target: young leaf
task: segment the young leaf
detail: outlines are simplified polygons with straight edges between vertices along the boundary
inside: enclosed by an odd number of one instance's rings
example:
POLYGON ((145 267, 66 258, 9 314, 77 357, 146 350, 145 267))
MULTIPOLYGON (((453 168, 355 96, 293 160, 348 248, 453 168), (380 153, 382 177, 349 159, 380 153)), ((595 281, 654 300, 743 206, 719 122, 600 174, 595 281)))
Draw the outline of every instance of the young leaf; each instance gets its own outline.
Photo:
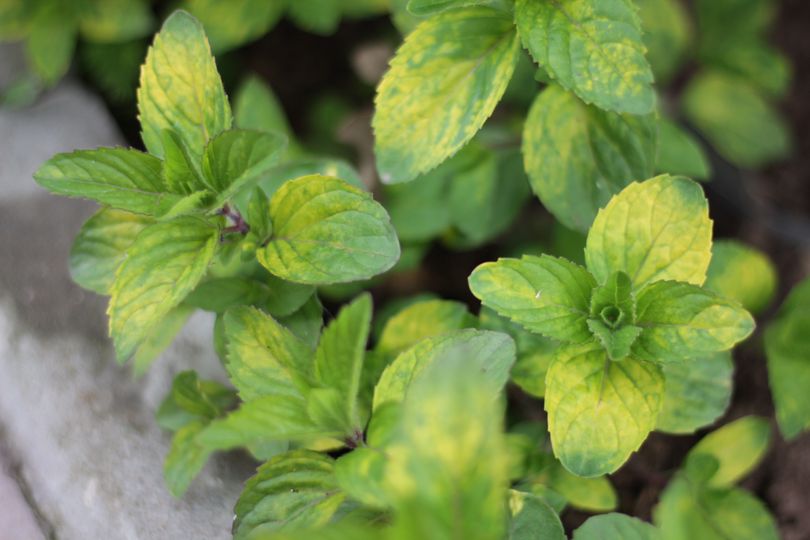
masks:
POLYGON ((708 485, 712 487, 727 487, 733 485, 755 468, 764 457, 770 444, 771 432, 770 426, 767 420, 760 417, 748 416, 739 419, 709 434, 699 441, 691 450, 687 457, 687 461, 697 455, 708 454, 717 460, 718 468, 709 480, 708 485))
POLYGON ((288 396, 301 398, 309 388, 310 384, 308 380, 312 367, 313 350, 270 316, 256 309, 243 306, 234 308, 226 313, 224 321, 227 340, 228 361, 226 365, 232 384, 237 388, 242 399, 248 401, 265 396, 288 396))
POLYGON ((169 129, 163 129, 161 133, 161 139, 163 147, 163 177, 168 191, 180 194, 188 194, 209 188, 203 177, 201 166, 197 156, 192 154, 183 144, 178 134, 169 129))
POLYGON ((470 289, 483 304, 528 329, 554 339, 571 342, 582 342, 592 338, 586 323, 589 313, 589 301, 592 289, 597 284, 585 269, 567 261, 546 255, 539 257, 527 255, 520 259, 500 259, 496 262, 485 263, 476 268, 469 278, 470 289))
POLYGON ((259 262, 274 275, 297 283, 320 284, 347 282, 370 278, 391 268, 400 256, 400 248, 394 230, 384 209, 367 193, 339 179, 313 175, 286 182, 274 195, 269 206, 273 225, 273 236, 271 241, 257 252, 259 262))
POLYGON ((385 370, 375 388, 373 406, 375 411, 387 402, 398 402, 404 399, 414 381, 420 379, 427 368, 435 364, 453 362, 460 357, 466 364, 465 370, 480 371, 490 383, 495 392, 502 388, 508 378, 509 371, 514 361, 515 351, 514 343, 510 337, 502 333, 467 329, 426 338, 400 354, 385 370))
POLYGON ((637 314, 636 325, 644 329, 633 345, 633 354, 639 358, 660 362, 678 361, 727 350, 750 335, 755 326, 752 316, 735 302, 726 300, 699 287, 685 283, 670 281, 658 281, 643 288, 637 295, 637 314))
POLYGON ((139 114, 143 141, 149 152, 159 157, 164 157, 162 134, 163 129, 174 130, 183 146, 196 161, 200 160, 208 140, 231 127, 231 111, 207 40, 201 24, 185 11, 177 11, 167 18, 148 53, 141 72, 140 86, 137 93, 139 114))
POLYGON ((155 415, 158 425, 167 430, 176 431, 193 422, 198 421, 205 423, 218 416, 231 407, 236 403, 236 396, 234 391, 215 381, 200 380, 195 371, 186 371, 178 374, 173 380, 171 389, 159 408, 155 415))
POLYGON ((249 537, 252 531, 262 525, 262 531, 268 532, 306 526, 319 527, 327 524, 346 497, 337 486, 334 470, 334 460, 318 453, 306 450, 295 450, 274 457, 260 467, 255 475, 248 480, 234 510, 235 516, 233 528, 234 540, 243 540, 249 537))
POLYGON ((546 207, 566 226, 581 231, 587 231, 597 212, 609 199, 632 181, 649 178, 654 172, 657 137, 656 119, 653 114, 638 116, 603 111, 583 104, 575 96, 553 83, 537 96, 528 114, 524 127, 522 146, 525 166, 532 188, 546 207))
POLYGON ((589 232, 585 250, 587 267, 599 283, 603 283, 612 272, 623 271, 630 276, 635 290, 652 281, 673 280, 702 285, 711 257, 712 223, 708 215, 708 204, 699 185, 685 178, 663 175, 641 183, 632 183, 600 210, 589 232))
POLYGON ((205 148, 202 164, 204 175, 210 188, 218 194, 214 207, 218 207, 225 203, 238 192, 256 182, 277 163, 286 144, 286 139, 280 134, 233 129, 221 133, 212 139, 205 148))
POLYGON ((767 329, 765 335, 765 346, 767 357, 769 380, 776 410, 776 416, 780 430, 787 439, 793 439, 801 432, 810 428, 810 400, 806 399, 806 392, 810 385, 810 361, 806 352, 810 349, 810 282, 806 279, 793 290, 781 309, 779 316, 767 329))
POLYGON ((180 200, 180 196, 168 193, 161 175, 161 161, 150 155, 132 149, 114 148, 103 148, 95 150, 84 150, 63 154, 58 154, 42 165, 34 175, 34 179, 42 186, 52 192, 63 196, 88 198, 112 207, 140 214, 161 216, 180 200))
POLYGON ((628 0, 517 0, 515 6, 515 19, 521 40, 534 58, 549 75, 565 88, 572 91, 584 101, 606 110, 636 114, 652 113, 655 103, 655 94, 652 88, 653 74, 645 56, 640 22, 634 5, 628 0))
POLYGON ((658 530, 652 525, 630 516, 615 513, 593 516, 587 519, 584 524, 574 531, 573 540, 656 540, 660 538, 658 530))
POLYGON ((556 512, 541 498, 531 494, 510 489, 509 502, 510 517, 506 536, 506 540, 534 540, 538 539, 551 540, 565 540, 566 536, 561 522, 556 512))
POLYGON ((690 133, 672 121, 662 118, 659 122, 658 136, 659 140, 655 171, 660 174, 667 173, 675 175, 681 175, 698 180, 708 180, 711 174, 711 167, 701 143, 690 133))
POLYGON ((148 226, 141 232, 127 252, 127 257, 117 271, 115 281, 110 291, 111 298, 108 310, 110 321, 110 334, 114 341, 117 359, 125 361, 146 337, 154 326, 192 291, 203 277, 217 249, 218 232, 215 227, 197 218, 187 217, 148 226))
POLYGON ((361 430, 363 426, 358 409, 358 398, 366 348, 370 329, 372 310, 371 296, 367 293, 360 296, 341 310, 336 318, 325 328, 315 353, 314 368, 315 380, 322 386, 337 391, 339 399, 339 408, 335 413, 341 420, 340 426, 347 430, 361 430))
POLYGON ((75 240, 70 253, 69 266, 72 279, 82 287, 103 295, 108 294, 118 267, 125 258, 126 251, 132 244, 139 233, 154 220, 149 218, 114 209, 106 208, 98 211, 84 223, 75 240))
POLYGON ((631 358, 618 362, 610 361, 601 346, 591 343, 560 349, 547 374, 545 401, 554 454, 569 471, 580 476, 592 477, 610 473, 619 468, 640 445, 655 426, 664 388, 664 378, 659 368, 652 363, 631 358))
POLYGON ((764 253, 754 248, 733 240, 721 240, 715 242, 712 248, 712 259, 707 274, 705 288, 716 292, 721 296, 735 300, 752 313, 758 313, 768 306, 776 292, 777 274, 773 264, 764 253))
POLYGON ((665 379, 665 390, 662 407, 655 430, 668 433, 681 434, 691 433, 714 422, 725 412, 731 400, 732 380, 734 366, 730 352, 726 351, 683 361, 668 363, 662 366, 665 379))
POLYGON ((735 165, 746 168, 757 168, 785 157, 789 154, 792 144, 789 128, 776 109, 754 88, 744 80, 718 72, 709 72, 692 79, 683 96, 684 110, 688 119, 712 144, 722 156, 735 165), (745 114, 738 113, 745 110, 745 114))
POLYGON ((378 89, 373 124, 376 138, 375 149, 379 174, 385 184, 407 181, 433 168, 458 151, 480 128, 492 112, 505 91, 518 59, 518 41, 511 18, 506 13, 486 7, 472 7, 448 11, 424 21, 407 37, 391 62, 391 68, 384 77, 378 89))
POLYGON ((405 400, 398 438, 385 450, 390 460, 384 484, 397 513, 393 526, 399 538, 429 538, 439 540, 462 538, 473 540, 496 540, 504 537, 505 507, 503 499, 508 483, 501 422, 502 416, 490 381, 477 369, 468 369, 468 358, 456 356, 445 361, 433 364, 414 384, 405 400))

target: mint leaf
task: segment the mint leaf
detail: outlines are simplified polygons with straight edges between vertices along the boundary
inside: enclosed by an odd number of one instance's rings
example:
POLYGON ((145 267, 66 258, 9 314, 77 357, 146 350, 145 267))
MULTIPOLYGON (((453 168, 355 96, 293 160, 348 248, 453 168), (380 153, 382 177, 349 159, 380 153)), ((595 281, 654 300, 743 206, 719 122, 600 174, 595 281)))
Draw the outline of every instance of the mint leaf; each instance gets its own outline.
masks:
POLYGON ((29 33, 26 43, 26 57, 37 76, 47 85, 52 85, 64 76, 70 66, 75 44, 77 31, 75 17, 69 5, 53 2, 39 4, 33 11, 32 18, 27 26, 29 33))
POLYGON ((363 294, 341 310, 336 318, 325 328, 315 353, 314 366, 315 381, 322 386, 336 391, 339 399, 339 409, 333 412, 340 420, 339 426, 349 433, 353 430, 361 430, 364 422, 358 409, 358 399, 366 347, 370 330, 372 311, 371 295, 363 294))
POLYGON ((42 186, 54 193, 65 196, 87 198, 120 209, 140 214, 161 216, 180 200, 179 196, 168 193, 161 175, 161 161, 152 156, 132 149, 114 148, 104 148, 96 150, 84 150, 63 154, 58 154, 42 165, 34 175, 34 179, 42 186))
POLYGON ((243 403, 241 407, 224 418, 212 421, 197 437, 197 441, 209 452, 233 449, 239 447, 260 445, 276 441, 293 441, 304 442, 325 437, 338 437, 342 434, 338 432, 325 432, 322 427, 313 422, 307 414, 307 402, 302 398, 297 398, 287 395, 268 395, 243 403))
POLYGON ((718 72, 707 72, 691 80, 683 97, 683 106, 687 118, 711 143, 722 156, 733 164, 746 168, 758 168, 786 157, 791 150, 792 142, 788 126, 777 110, 753 87, 743 79, 718 72), (745 114, 738 113, 745 110, 745 114))
POLYGON ((391 268, 399 257, 400 247, 387 213, 369 194, 339 179, 313 175, 286 182, 274 195, 270 204, 270 212, 273 224, 273 236, 271 241, 257 252, 258 261, 274 275, 297 283, 320 284, 347 282, 370 278, 391 268))
POLYGON ((375 347, 376 351, 387 355, 396 354, 425 338, 468 327, 475 326, 475 320, 469 312, 466 305, 455 301, 432 299, 417 302, 406 307, 391 317, 385 325, 375 347))
POLYGON ((461 354, 442 362, 438 362, 425 369, 424 376, 417 378, 405 399, 398 436, 386 450, 390 462, 383 483, 397 514, 393 526, 397 538, 454 538, 489 539, 502 538, 506 518, 503 498, 508 484, 502 428, 502 414, 496 398, 505 380, 496 388, 492 388, 492 381, 478 369, 470 368, 470 360, 461 354))
POLYGON ((662 366, 665 379, 665 389, 663 404, 655 430, 669 433, 682 434, 691 433, 714 422, 726 411, 731 399, 734 366, 730 352, 726 351, 679 362, 668 363, 662 366))
POLYGON ((338 484, 350 497, 372 508, 388 509, 389 505, 388 497, 383 485, 387 462, 385 455, 378 448, 358 448, 338 458, 335 465, 335 473, 338 484))
POLYGON ((270 316, 256 309, 242 306, 234 308, 226 313, 224 321, 227 340, 227 360, 226 367, 233 385, 237 388, 242 399, 248 401, 265 396, 288 396, 300 398, 308 391, 310 385, 309 378, 312 367, 313 350, 270 316))
POLYGON ((781 309, 778 317, 767 329, 765 335, 765 347, 767 358, 769 382, 776 410, 776 417, 781 431, 786 439, 793 439, 801 432, 810 428, 810 403, 804 396, 810 382, 810 363, 806 353, 810 347, 810 281, 806 279, 795 287, 781 309))
POLYGON ((644 182, 630 184, 598 213, 588 234, 585 251, 587 267, 599 283, 603 283, 613 271, 623 271, 629 275, 635 290, 653 281, 673 280, 702 285, 711 256, 712 223, 708 215, 708 204, 699 185, 685 178, 663 175, 644 182))
POLYGON ((207 184, 203 178, 201 164, 197 156, 192 154, 184 145, 179 135, 170 129, 163 129, 161 133, 161 139, 163 147, 163 177, 168 190, 173 193, 181 193, 188 194, 207 189, 207 184))
POLYGON ((147 226, 153 223, 153 219, 123 211, 107 208, 98 211, 84 223, 75 240, 70 252, 69 267, 72 279, 82 287, 103 295, 107 294, 114 281, 114 277, 118 267, 125 258, 127 249, 131 246, 138 234, 147 226))
POLYGON ((178 136, 183 147, 197 162, 201 159, 204 148, 209 139, 230 128, 232 118, 229 104, 204 32, 201 24, 185 11, 177 11, 167 18, 149 50, 141 72, 140 86, 137 93, 139 115, 144 143, 149 152, 159 157, 164 157, 162 134, 163 129, 173 130, 178 136))
POLYGON ((280 134, 233 129, 221 133, 209 141, 204 152, 202 166, 205 178, 210 188, 218 194, 214 207, 218 207, 225 203, 237 193, 255 183, 277 163, 286 144, 286 139, 280 134))
POLYGON ((572 540, 656 540, 660 538, 659 531, 652 525, 630 516, 616 513, 590 517, 578 528, 574 532, 572 540))
POLYGON ((645 56, 640 22, 634 5, 628 0, 576 0, 560 1, 517 0, 515 6, 515 19, 521 40, 530 53, 552 78, 586 102, 606 110, 636 114, 646 114, 652 112, 655 102, 655 94, 652 88, 653 75, 645 56))
POLYGON ((692 448, 687 456, 687 461, 698 455, 709 455, 717 459, 718 469, 708 480, 709 487, 725 487, 733 485, 755 468, 764 457, 770 445, 771 433, 770 425, 765 418, 753 416, 746 416, 728 424, 704 437, 692 448))
POLYGON ((287 120, 279 100, 262 79, 252 74, 242 84, 236 94, 234 101, 234 122, 240 129, 276 132, 285 135, 293 144, 294 134, 287 120))
POLYGON ((108 310, 110 321, 110 334, 114 341, 117 358, 121 361, 126 360, 159 322, 193 290, 205 274, 218 246, 218 229, 198 218, 187 217, 148 226, 139 234, 127 252, 127 257, 117 271, 115 281, 110 291, 111 298, 108 310))
POLYGON ((664 378, 659 368, 650 362, 628 358, 620 362, 611 361, 599 345, 590 344, 560 348, 548 371, 546 378, 545 408, 548 413, 548 421, 554 454, 569 471, 580 476, 590 477, 610 473, 618 469, 641 444, 655 426, 664 390, 664 378))
POLYGON ((196 420, 182 427, 174 434, 169 451, 165 459, 163 470, 165 483, 173 496, 180 497, 185 493, 192 481, 201 471, 208 459, 210 453, 196 441, 196 437, 206 426, 207 422, 196 420))
POLYGON ((346 498, 337 485, 334 472, 334 460, 321 454, 306 450, 295 450, 274 457, 260 467, 255 475, 248 480, 234 510, 235 518, 233 528, 234 540, 243 540, 249 537, 252 531, 260 527, 262 531, 268 532, 283 529, 292 529, 303 526, 319 527, 327 524, 346 498))
MULTIPOLYGON (((647 49, 647 56, 658 85, 669 81, 676 75, 688 56, 690 46, 693 40, 692 22, 686 9, 678 0, 635 0, 642 23, 644 45, 647 49)), ((662 168, 662 172, 685 174, 678 171, 670 171, 662 168)))
POLYGON ((283 316, 290 315, 298 309, 311 297, 315 289, 309 286, 290 283, 266 274, 259 279, 253 279, 238 277, 227 277, 210 279, 203 282, 186 298, 185 303, 204 310, 218 313, 222 313, 233 307, 244 305, 259 306, 272 315, 277 316, 283 316))
POLYGON ((510 540, 532 540, 536 539, 553 540, 565 540, 566 536, 561 522, 556 512, 541 498, 535 495, 514 490, 509 490, 509 504, 510 516, 506 538, 510 540))
POLYGON ((500 389, 508 379, 509 371, 514 361, 515 350, 514 343, 510 337, 502 333, 467 329, 452 332, 424 339, 403 352, 388 366, 382 374, 374 390, 373 410, 377 410, 385 403, 402 401, 408 393, 412 383, 422 377, 427 368, 434 364, 452 362, 459 358, 466 362, 465 370, 481 371, 493 388, 500 389))
POLYGON ((525 166, 532 188, 546 207, 566 226, 583 232, 587 230, 597 212, 609 199, 632 181, 649 178, 654 172, 657 137, 656 118, 651 114, 637 116, 604 111, 581 103, 575 96, 553 83, 541 92, 532 104, 524 125, 522 146, 525 166))
POLYGON ((281 17, 287 2, 267 2, 263 0, 232 0, 225 4, 216 0, 185 0, 180 7, 186 9, 193 15, 198 18, 204 27, 212 48, 216 53, 221 53, 249 42, 267 33, 281 17))
POLYGON ((142 37, 151 32, 154 22, 148 2, 141 0, 104 0, 84 3, 81 7, 79 25, 79 29, 83 38, 89 41, 102 43, 130 41, 142 37))
POLYGON ((181 304, 171 310, 162 320, 160 324, 153 327, 136 350, 132 358, 132 372, 137 377, 142 376, 156 359, 169 347, 179 332, 183 329, 194 309, 185 304, 181 304))
POLYGON ((548 475, 547 483, 549 488, 564 497, 567 503, 574 508, 591 512, 602 512, 614 510, 618 504, 618 497, 612 485, 606 476, 585 478, 572 474, 557 461, 553 460, 544 473, 548 475))
POLYGON ((391 61, 391 67, 378 87, 373 125, 376 138, 375 149, 378 171, 384 183, 406 182, 433 168, 458 151, 481 127, 505 92, 518 58, 518 42, 512 21, 507 13, 484 7, 472 7, 442 13, 423 22, 408 36, 391 61))
POLYGON ((701 143, 691 134, 669 119, 659 119, 658 130, 659 143, 655 169, 655 173, 670 173, 674 175, 681 175, 698 180, 708 180, 711 175, 711 167, 701 143))
POLYGON ((659 281, 646 286, 637 295, 637 326, 644 329, 633 345, 633 354, 637 357, 659 362, 672 362, 727 350, 750 335, 756 325, 751 315, 735 302, 723 299, 713 293, 690 284, 670 281, 659 281))
POLYGON ((526 255, 520 259, 501 259, 478 266, 469 277, 470 290, 486 306, 530 330, 561 341, 582 342, 592 338, 586 323, 589 314, 589 302, 591 291, 596 284, 591 276, 585 269, 566 260, 544 255, 540 257, 526 255))
POLYGON ((714 242, 712 249, 712 259, 707 274, 705 288, 713 291, 724 297, 736 300, 744 307, 753 313, 758 313, 768 306, 775 295, 777 283, 777 273, 773 264, 763 252, 735 240, 720 240, 714 242))
POLYGON ((496 5, 500 3, 506 3, 501 0, 410 0, 407 4, 408 11, 414 15, 421 17, 430 15, 450 9, 480 5, 496 5))

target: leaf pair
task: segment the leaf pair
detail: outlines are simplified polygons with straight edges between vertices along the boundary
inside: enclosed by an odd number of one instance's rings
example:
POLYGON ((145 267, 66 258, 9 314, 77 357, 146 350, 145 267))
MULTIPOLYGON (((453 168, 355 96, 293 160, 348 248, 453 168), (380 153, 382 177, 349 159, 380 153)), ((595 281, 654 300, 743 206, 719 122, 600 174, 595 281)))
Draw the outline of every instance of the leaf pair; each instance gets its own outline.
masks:
POLYGON ((419 24, 400 47, 378 89, 374 125, 379 174, 385 183, 408 181, 436 166, 459 150, 481 127, 502 97, 518 61, 519 40, 552 78, 586 102, 606 110, 636 114, 652 113, 655 99, 650 68, 645 59, 639 20, 630 0, 577 0, 572 2, 520 0, 514 4, 514 20, 507 6, 474 5, 488 2, 440 2, 412 5, 411 9, 421 13, 441 12, 419 24))
POLYGON ((596 476, 616 470, 655 427, 664 394, 664 376, 660 366, 729 349, 753 331, 753 320, 743 308, 699 287, 703 283, 711 255, 711 224, 706 201, 699 186, 685 178, 663 176, 627 187, 600 211, 588 235, 585 251, 587 270, 573 263, 548 256, 505 259, 479 266, 470 277, 470 288, 483 304, 530 330, 563 343, 545 375, 545 401, 555 454, 570 471, 583 476, 596 476))

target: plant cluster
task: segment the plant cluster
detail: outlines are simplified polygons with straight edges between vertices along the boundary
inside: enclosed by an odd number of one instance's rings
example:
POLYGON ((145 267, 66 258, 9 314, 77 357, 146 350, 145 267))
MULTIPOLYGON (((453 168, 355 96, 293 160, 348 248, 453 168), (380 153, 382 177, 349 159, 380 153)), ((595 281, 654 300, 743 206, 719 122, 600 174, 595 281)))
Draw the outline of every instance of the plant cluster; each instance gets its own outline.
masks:
MULTIPOLYGON (((230 105, 203 27, 220 43, 238 44, 266 30, 282 10, 248 28, 236 23, 254 7, 228 18, 239 38, 179 10, 168 17, 145 58, 136 99, 145 150, 105 148, 56 155, 37 171, 35 181, 56 194, 93 199, 103 207, 83 225, 71 253, 71 274, 82 287, 109 296, 109 327, 117 358, 145 371, 197 308, 217 314, 212 336, 231 384, 202 380, 192 371, 180 373, 156 415, 160 425, 174 433, 164 472, 170 492, 181 497, 213 452, 241 448, 263 462, 235 505, 234 538, 565 539, 559 513, 567 506, 593 512, 613 512, 619 503, 607 475, 622 466, 653 430, 688 434, 716 422, 729 405, 733 367, 730 350, 754 332, 753 315, 769 305, 776 287, 775 271, 764 254, 732 240, 712 242, 712 223, 702 187, 682 174, 710 175, 697 139, 663 114, 668 98, 657 96, 652 79, 667 80, 683 65, 691 33, 679 4, 665 0, 587 0, 411 0, 394 4, 396 24, 409 31, 378 88, 373 123, 382 202, 378 203, 347 162, 315 153, 292 132, 270 88, 249 78, 230 105), (416 296, 375 311, 367 289, 379 276, 415 266, 434 239, 460 250, 490 242, 510 227, 533 191, 556 220, 556 243, 513 246, 512 256, 479 265, 469 277, 469 289, 483 304, 478 316, 456 301, 416 296), (503 391, 509 382, 544 402, 548 423, 522 419, 510 408, 503 391), (350 300, 324 325, 321 297, 350 300), (489 119, 501 99, 506 106, 489 119)), ((573 533, 573 539, 777 539, 776 525, 761 501, 733 485, 763 458, 771 435, 767 420, 746 416, 706 436, 694 447, 662 495, 652 524, 614 512, 592 517, 573 533)), ((725 157, 751 166, 782 155, 787 139, 753 157, 751 131, 783 132, 767 98, 785 90, 773 81, 761 86, 754 64, 782 59, 761 40, 767 3, 751 0, 698 1, 700 73, 683 97, 688 116, 725 157), (730 106, 752 112, 741 130, 720 133, 730 106), (744 5, 743 15, 728 18, 726 9, 744 5), (717 42, 720 20, 731 39, 717 42)), ((802 285, 789 299, 764 336, 780 428, 789 438, 808 428, 808 288, 802 285)), ((311 16, 329 14, 295 2, 285 9, 311 16)))

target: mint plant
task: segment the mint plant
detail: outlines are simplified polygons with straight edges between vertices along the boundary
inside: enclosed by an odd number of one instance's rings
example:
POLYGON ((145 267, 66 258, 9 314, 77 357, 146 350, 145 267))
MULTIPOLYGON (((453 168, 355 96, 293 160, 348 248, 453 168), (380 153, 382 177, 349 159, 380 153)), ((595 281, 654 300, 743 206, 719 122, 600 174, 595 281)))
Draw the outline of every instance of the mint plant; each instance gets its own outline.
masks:
POLYGON ((661 176, 639 184, 631 184, 599 211, 588 235, 585 251, 587 269, 565 260, 548 256, 505 259, 479 266, 470 277, 470 289, 487 306, 529 330, 565 344, 556 351, 545 378, 545 403, 555 453, 569 470, 581 476, 595 476, 615 471, 655 428, 664 395, 665 380, 661 366, 730 349, 754 330, 753 318, 739 305, 701 288, 711 256, 711 228, 707 204, 698 185, 684 178, 661 176))
MULTIPOLYGON (((193 370, 179 373, 156 414, 158 424, 173 434, 163 471, 169 492, 182 497, 213 453, 242 449, 261 463, 234 506, 234 539, 566 539, 561 513, 568 508, 597 514, 572 531, 573 540, 776 538, 774 522, 759 500, 732 486, 765 456, 771 431, 763 418, 740 419, 700 439, 664 490, 651 524, 615 511, 626 507, 610 478, 654 431, 689 435, 718 421, 730 405, 734 367, 731 349, 749 337, 777 292, 776 270, 765 254, 732 239, 713 241, 708 202, 701 186, 683 175, 707 180, 711 168, 697 139, 664 114, 666 96, 652 81, 672 79, 690 55, 687 15, 671 0, 394 0, 390 7, 395 25, 407 34, 377 89, 373 121, 379 191, 344 159, 323 154, 292 128, 277 97, 257 76, 247 77, 229 100, 213 55, 259 37, 284 15, 313 32, 330 33, 341 19, 388 9, 378 0, 280 2, 188 0, 163 23, 142 64, 137 100, 144 152, 130 148, 85 149, 52 157, 34 175, 39 184, 56 194, 95 200, 102 208, 83 225, 70 254, 71 273, 80 286, 109 297, 109 327, 117 359, 142 374, 198 308, 216 314, 212 337, 229 382, 202 380, 193 370), (465 286, 482 303, 477 315, 462 301, 440 298, 425 290, 402 296, 415 272, 398 274, 398 283, 374 298, 366 291, 400 270, 414 270, 436 240, 455 252, 497 243, 505 256, 474 268, 465 286), (522 212, 533 192, 556 220, 539 227, 522 212)), ((779 57, 762 42, 763 15, 732 0, 713 0, 719 8, 697 1, 700 63, 712 69, 687 84, 686 114, 727 159, 755 167, 780 154, 784 140, 749 156, 749 126, 715 137, 727 118, 706 104, 733 94, 755 96, 753 125, 772 134, 781 130, 762 94, 778 95, 776 81, 752 88, 730 77, 752 77, 751 61, 779 57), (728 52, 713 26, 732 3, 743 12, 729 39, 746 53, 728 52)), ((790 438, 809 426, 800 398, 806 375, 801 358, 804 285, 793 294, 764 335, 780 429, 790 438)))

